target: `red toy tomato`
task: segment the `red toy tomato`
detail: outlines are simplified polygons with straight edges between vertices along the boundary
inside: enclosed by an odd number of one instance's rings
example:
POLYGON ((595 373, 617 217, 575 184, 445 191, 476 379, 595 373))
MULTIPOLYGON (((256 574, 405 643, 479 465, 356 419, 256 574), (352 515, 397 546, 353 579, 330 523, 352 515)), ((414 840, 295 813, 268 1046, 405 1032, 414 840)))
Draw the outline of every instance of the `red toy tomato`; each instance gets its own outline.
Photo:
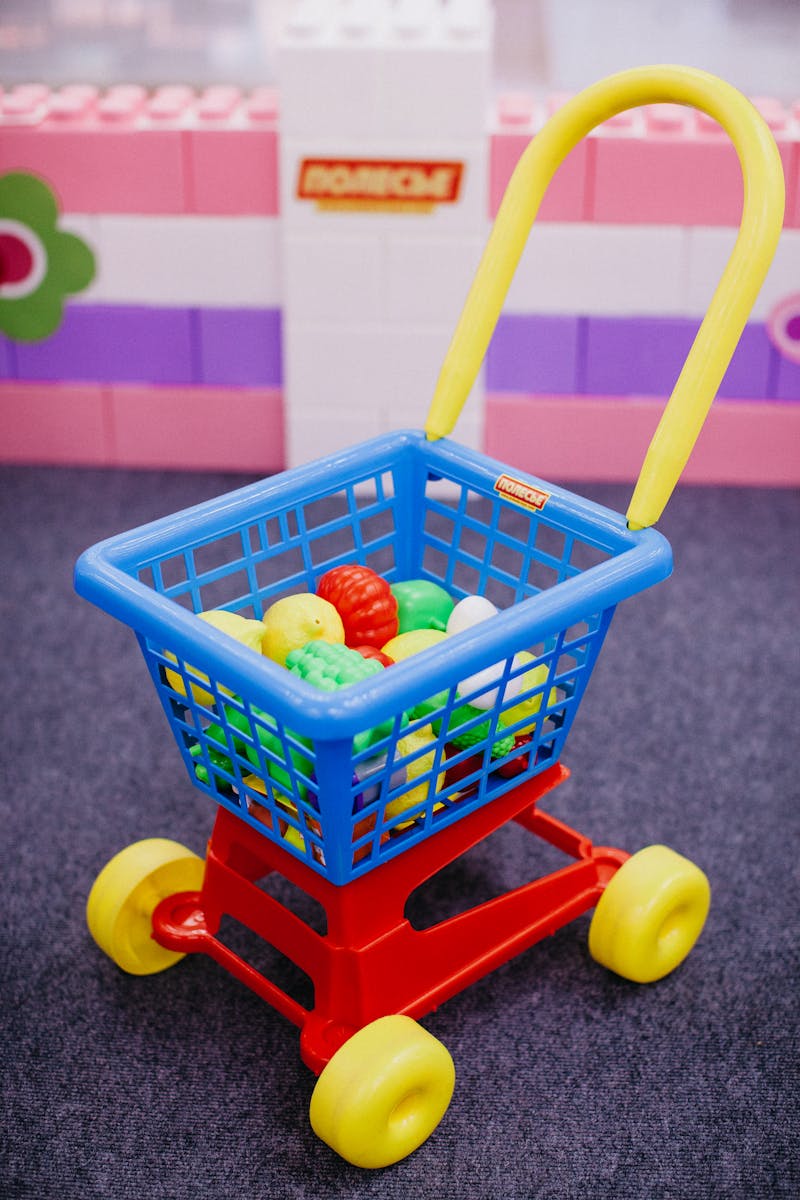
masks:
POLYGON ((338 611, 344 625, 346 646, 353 648, 365 645, 380 647, 398 634, 397 602, 391 591, 389 584, 370 568, 355 564, 332 568, 322 576, 317 585, 317 594, 331 603, 338 611))
POLYGON ((376 646, 361 645, 352 647, 366 659, 374 659, 382 663, 383 667, 387 667, 394 664, 394 660, 380 650, 376 646))

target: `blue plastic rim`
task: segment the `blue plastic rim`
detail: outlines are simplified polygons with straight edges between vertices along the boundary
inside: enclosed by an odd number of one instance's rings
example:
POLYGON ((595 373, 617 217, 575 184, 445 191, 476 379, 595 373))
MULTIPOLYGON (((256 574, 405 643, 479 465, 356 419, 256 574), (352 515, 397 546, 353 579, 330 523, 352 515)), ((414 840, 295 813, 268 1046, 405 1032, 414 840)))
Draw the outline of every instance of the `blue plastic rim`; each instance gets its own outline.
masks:
POLYGON ((673 560, 668 542, 654 530, 629 531, 622 515, 443 439, 432 443, 417 431, 401 431, 283 473, 100 543, 80 556, 75 572, 76 591, 134 630, 193 785, 338 885, 347 883, 558 761, 617 603, 668 576, 673 560), (323 693, 194 616, 215 607, 258 618, 282 596, 313 590, 324 571, 347 562, 368 565, 390 582, 428 578, 456 597, 486 595, 501 609, 497 616, 336 693, 323 693), (470 692, 464 681, 494 667, 490 691, 470 692))

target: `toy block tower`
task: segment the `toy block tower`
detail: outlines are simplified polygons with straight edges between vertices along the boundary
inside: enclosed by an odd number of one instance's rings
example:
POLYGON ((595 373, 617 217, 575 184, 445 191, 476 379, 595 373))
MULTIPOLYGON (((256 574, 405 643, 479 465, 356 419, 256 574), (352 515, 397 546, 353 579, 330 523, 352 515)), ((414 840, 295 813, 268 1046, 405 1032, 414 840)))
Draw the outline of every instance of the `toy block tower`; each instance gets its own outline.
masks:
MULTIPOLYGON (((288 11, 278 39, 277 68, 281 99, 280 202, 284 234, 284 372, 289 466, 393 428, 420 427, 488 230, 488 119, 491 103, 492 10, 488 0, 301 0, 288 11)), ((458 440, 478 446, 482 423, 482 386, 478 383, 458 425, 458 440)))

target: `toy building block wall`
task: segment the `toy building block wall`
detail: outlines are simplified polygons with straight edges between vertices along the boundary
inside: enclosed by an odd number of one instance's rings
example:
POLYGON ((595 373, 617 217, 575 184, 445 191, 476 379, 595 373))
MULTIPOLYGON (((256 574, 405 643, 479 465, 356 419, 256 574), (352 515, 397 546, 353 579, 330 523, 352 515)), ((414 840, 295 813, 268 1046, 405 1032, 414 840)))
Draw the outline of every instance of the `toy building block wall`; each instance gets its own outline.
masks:
POLYGON ((277 98, 273 89, 259 89, 246 94, 234 87, 210 87, 199 94, 186 87, 113 87, 101 93, 94 87, 19 87, 0 97, 0 173, 24 171, 41 178, 53 189, 63 213, 61 227, 79 235, 93 250, 98 268, 92 286, 70 299, 59 328, 46 339, 27 342, 5 340, 0 365, 0 452, 6 461, 73 461, 122 465, 216 467, 254 471, 280 470, 285 461, 281 352, 281 231, 278 210, 277 98))
MULTIPOLYGON (((540 461, 562 478, 633 479, 734 244, 743 200, 740 170, 734 147, 718 125, 702 114, 678 106, 659 105, 619 115, 585 140, 558 170, 530 237, 487 356, 486 449, 501 459, 536 472, 540 461)), ((800 226, 798 222, 800 135, 796 111, 771 99, 754 99, 777 140, 788 190, 785 224, 778 252, 683 478, 694 481, 790 484, 800 480, 800 226)), ((490 141, 490 212, 494 215, 519 155, 563 96, 538 103, 533 95, 515 94, 498 98, 490 141)))
MULTIPOLYGON (((0 458, 5 461, 276 470, 390 428, 422 423, 438 371, 502 192, 521 151, 562 97, 492 94, 492 6, 483 0, 324 3, 305 0, 295 5, 277 39, 277 88, 69 87, 17 86, 0 95, 0 174, 22 171, 46 181, 58 199, 61 225, 92 247, 98 268, 91 286, 68 299, 59 328, 35 342, 0 337, 0 458)), ((574 150, 555 176, 514 280, 482 373, 456 429, 457 438, 547 478, 632 479, 734 241, 742 199, 735 151, 712 122, 688 110, 659 105, 615 118, 574 150)), ((756 97, 779 143, 787 184, 787 219, 776 259, 685 477, 720 482, 798 483, 800 474, 800 108, 756 97)))
MULTIPOLYGON (((453 0, 446 5, 411 0, 338 5, 311 1, 297 7, 281 32, 276 54, 281 108, 281 214, 284 230, 284 366, 287 395, 288 458, 291 464, 400 425, 422 425, 436 377, 486 234, 487 120, 491 102, 492 10, 486 0, 453 0)), ((459 431, 462 440, 479 444, 482 406, 476 394, 459 431)))

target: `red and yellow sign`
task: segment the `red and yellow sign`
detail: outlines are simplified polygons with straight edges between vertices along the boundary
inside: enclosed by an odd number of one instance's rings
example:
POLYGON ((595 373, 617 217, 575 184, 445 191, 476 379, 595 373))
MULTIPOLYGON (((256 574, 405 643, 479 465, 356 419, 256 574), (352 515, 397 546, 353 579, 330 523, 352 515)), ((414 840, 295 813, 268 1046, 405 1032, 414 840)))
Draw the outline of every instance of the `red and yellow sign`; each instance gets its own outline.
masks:
POLYGON ((305 158, 300 161, 296 198, 314 202, 319 208, 327 210, 353 210, 429 212, 437 205, 456 203, 459 199, 464 167, 461 161, 328 158, 305 158))
POLYGON ((501 474, 494 483, 494 490, 505 499, 531 510, 540 511, 550 497, 549 493, 507 474, 501 474))

